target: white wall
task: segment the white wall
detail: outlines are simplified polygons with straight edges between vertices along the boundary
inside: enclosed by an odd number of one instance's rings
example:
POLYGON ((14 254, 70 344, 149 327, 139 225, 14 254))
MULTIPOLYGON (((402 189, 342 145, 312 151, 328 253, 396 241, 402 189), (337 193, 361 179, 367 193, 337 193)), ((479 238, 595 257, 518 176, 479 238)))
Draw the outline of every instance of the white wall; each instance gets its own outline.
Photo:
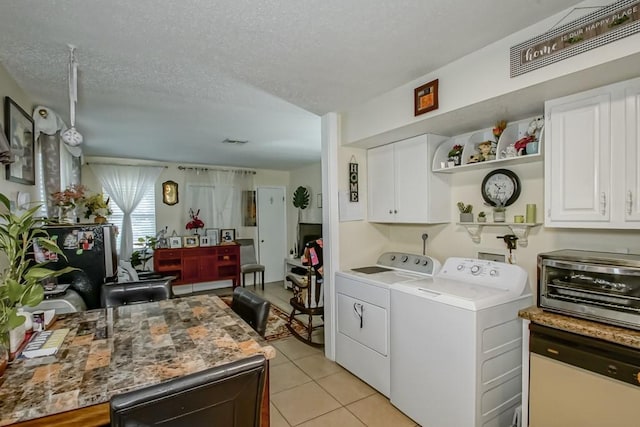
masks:
MULTIPOLYGON (((571 91, 577 91, 640 75, 640 67, 622 66, 636 63, 640 57, 640 33, 513 79, 509 79, 509 48, 549 29, 568 12, 563 12, 387 93, 342 114, 341 141, 351 143, 340 148, 338 169, 346 172, 339 177, 340 186, 347 185, 346 165, 352 153, 359 153, 361 200, 366 203, 366 155, 354 147, 369 147, 425 132, 433 128, 448 129, 450 136, 488 127, 501 119, 511 121, 543 112, 544 101, 571 91), (440 105, 437 111, 417 118, 413 117, 413 88, 436 78, 440 79, 440 105), (535 96, 535 102, 521 110, 518 105, 530 102, 519 98, 528 87, 541 90, 535 96), (484 115, 487 109, 491 110, 488 116, 484 115), (486 121, 478 123, 479 117, 486 121)), ((474 204, 474 213, 483 210, 480 185, 489 169, 458 172, 452 175, 451 203, 452 223, 439 225, 399 225, 375 224, 364 221, 340 224, 340 269, 373 263, 381 252, 393 250, 422 253, 421 233, 428 232, 427 253, 442 261, 451 256, 477 256, 477 251, 506 252, 503 240, 495 238, 510 231, 507 227, 485 228, 480 245, 473 243, 464 228, 454 224, 457 220, 456 201, 474 204)), ((518 247, 515 260, 527 270, 535 291, 537 253, 556 249, 573 248, 610 251, 627 250, 640 253, 640 230, 614 231, 549 229, 539 225, 530 232, 528 248, 518 247)), ((526 203, 536 203, 538 212, 537 221, 543 223, 543 162, 508 167, 519 175, 523 188, 519 200, 506 211, 508 220, 517 214, 524 214, 526 203)), ((583 2, 580 6, 601 4, 597 2, 583 2)))

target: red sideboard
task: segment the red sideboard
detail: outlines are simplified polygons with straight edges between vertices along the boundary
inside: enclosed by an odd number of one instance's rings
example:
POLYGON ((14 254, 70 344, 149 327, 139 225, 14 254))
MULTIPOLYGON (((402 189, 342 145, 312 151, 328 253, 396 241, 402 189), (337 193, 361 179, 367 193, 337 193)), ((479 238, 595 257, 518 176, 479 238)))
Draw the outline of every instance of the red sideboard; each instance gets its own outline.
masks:
POLYGON ((239 244, 205 247, 169 249, 168 248, 156 249, 154 253, 154 271, 167 275, 177 276, 173 283, 179 285, 213 281, 232 280, 234 288, 240 285, 240 257, 239 244))

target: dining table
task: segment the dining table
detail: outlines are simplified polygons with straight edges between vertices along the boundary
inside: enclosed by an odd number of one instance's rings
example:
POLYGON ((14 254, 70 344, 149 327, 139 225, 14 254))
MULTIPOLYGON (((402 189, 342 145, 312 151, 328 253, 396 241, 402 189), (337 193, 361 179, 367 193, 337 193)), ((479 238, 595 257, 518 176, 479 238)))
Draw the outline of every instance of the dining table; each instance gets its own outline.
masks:
MULTIPOLYGON (((109 424, 109 403, 112 396, 152 385, 262 353, 267 360, 275 358, 276 351, 244 321, 218 296, 208 294, 176 298, 154 302, 91 310, 58 316, 50 329, 70 329, 55 355, 27 359, 19 357, 12 361, 0 380, 0 426, 103 426, 109 424)), ((269 379, 267 362, 267 379, 262 399, 261 426, 269 426, 269 379)))

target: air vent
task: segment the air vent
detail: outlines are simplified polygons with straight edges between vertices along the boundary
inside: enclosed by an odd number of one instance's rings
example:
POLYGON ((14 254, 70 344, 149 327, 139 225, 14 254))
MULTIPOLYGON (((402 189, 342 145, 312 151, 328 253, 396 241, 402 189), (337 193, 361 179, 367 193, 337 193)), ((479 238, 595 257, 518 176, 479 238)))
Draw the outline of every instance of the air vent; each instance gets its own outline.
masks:
POLYGON ((222 143, 229 144, 244 144, 248 143, 248 140, 244 140, 230 139, 228 138, 224 140, 223 139, 222 143))

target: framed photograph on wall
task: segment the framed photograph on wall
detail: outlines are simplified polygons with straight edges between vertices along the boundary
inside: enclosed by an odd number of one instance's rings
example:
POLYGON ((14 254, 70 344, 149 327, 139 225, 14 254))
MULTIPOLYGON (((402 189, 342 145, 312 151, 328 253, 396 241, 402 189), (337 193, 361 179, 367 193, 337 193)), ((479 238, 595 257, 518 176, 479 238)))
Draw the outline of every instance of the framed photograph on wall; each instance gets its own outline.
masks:
POLYGON ((181 248, 182 246, 182 238, 178 236, 172 236, 174 237, 169 237, 169 247, 172 248, 181 248))
POLYGON ((436 79, 419 87, 414 90, 414 116, 420 115, 438 108, 438 79, 436 79))
POLYGON ((30 115, 27 113, 9 97, 5 97, 4 109, 5 115, 5 130, 7 139, 12 153, 14 157, 14 162, 6 165, 6 179, 10 181, 28 185, 35 185, 34 122, 30 115))
POLYGON ((235 236, 235 229, 222 229, 221 232, 221 236, 220 240, 221 244, 230 243, 234 242, 236 237, 235 236))
POLYGON ((184 236, 183 239, 183 247, 188 248, 198 247, 199 245, 199 236, 197 235, 190 235, 188 236, 184 236))

